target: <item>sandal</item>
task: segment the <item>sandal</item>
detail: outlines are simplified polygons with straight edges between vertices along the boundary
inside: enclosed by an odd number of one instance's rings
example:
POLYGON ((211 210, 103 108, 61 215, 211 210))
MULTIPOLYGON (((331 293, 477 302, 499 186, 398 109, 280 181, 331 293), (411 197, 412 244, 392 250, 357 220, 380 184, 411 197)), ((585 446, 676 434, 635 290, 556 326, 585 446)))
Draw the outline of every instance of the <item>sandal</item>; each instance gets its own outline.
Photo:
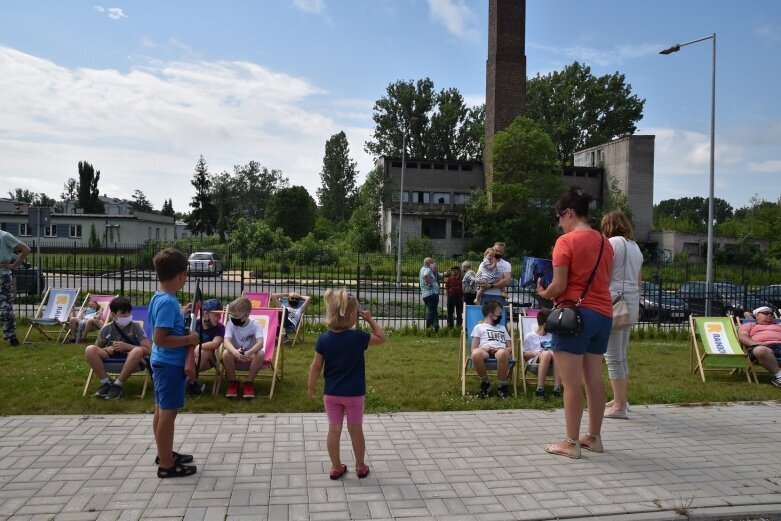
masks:
POLYGON ((346 474, 348 470, 346 464, 342 464, 341 468, 337 470, 332 470, 330 473, 330 479, 332 480, 336 480, 340 478, 345 474, 346 474))
MULTIPOLYGON (((189 463, 193 461, 193 456, 188 454, 180 454, 173 450, 173 459, 175 464, 185 464, 189 463)), ((159 456, 156 456, 155 460, 155 464, 159 465, 160 461, 159 456)))
POLYGON ((573 459, 580 459, 581 455, 581 450, 580 441, 571 439, 566 436, 564 442, 574 446, 573 452, 566 452, 556 448, 556 443, 549 444, 544 447, 545 451, 550 454, 564 456, 573 459))
POLYGON ((600 435, 594 435, 589 432, 587 432, 584 437, 580 438, 580 444, 582 448, 596 453, 603 453, 603 447, 600 435))
POLYGON ((359 478, 363 478, 367 477, 370 471, 369 467, 364 465, 365 466, 360 467, 356 467, 356 473, 358 477, 359 478))
POLYGON ((157 474, 158 478, 163 479, 173 477, 184 477, 192 475, 197 472, 197 467, 193 465, 176 464, 172 467, 168 468, 158 467, 157 474))

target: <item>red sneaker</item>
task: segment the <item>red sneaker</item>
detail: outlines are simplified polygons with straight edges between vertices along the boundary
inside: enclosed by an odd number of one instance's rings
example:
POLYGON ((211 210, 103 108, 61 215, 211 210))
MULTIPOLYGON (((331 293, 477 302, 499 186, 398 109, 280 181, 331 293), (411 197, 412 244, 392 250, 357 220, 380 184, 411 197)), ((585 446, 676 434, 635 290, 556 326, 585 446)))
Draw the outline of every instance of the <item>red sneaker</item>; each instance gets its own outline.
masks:
POLYGON ((236 398, 238 395, 238 381, 229 381, 228 386, 228 388, 226 394, 226 398, 236 398))
POLYGON ((244 383, 243 390, 243 398, 248 399, 253 399, 255 398, 254 389, 254 383, 252 382, 247 381, 244 383))

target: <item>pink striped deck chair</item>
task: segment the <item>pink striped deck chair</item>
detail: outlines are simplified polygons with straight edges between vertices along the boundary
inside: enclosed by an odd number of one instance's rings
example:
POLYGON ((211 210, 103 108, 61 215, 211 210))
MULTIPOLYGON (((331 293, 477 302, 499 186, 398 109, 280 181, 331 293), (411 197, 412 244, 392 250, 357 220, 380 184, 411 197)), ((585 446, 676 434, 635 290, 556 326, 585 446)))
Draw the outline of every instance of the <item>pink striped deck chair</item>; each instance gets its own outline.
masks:
POLYGON ((243 294, 246 298, 250 300, 253 310, 258 309, 265 308, 269 308, 270 298, 270 292, 249 292, 245 291, 243 294))

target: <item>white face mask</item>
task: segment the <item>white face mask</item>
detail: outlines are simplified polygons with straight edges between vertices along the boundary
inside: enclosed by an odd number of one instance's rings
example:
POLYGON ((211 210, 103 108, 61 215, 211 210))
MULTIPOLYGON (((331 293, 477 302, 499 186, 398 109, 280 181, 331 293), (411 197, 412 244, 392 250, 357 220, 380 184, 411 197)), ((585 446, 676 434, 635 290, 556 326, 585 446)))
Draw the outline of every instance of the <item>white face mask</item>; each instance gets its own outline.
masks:
POLYGON ((115 317, 115 318, 114 322, 121 327, 125 327, 129 325, 132 321, 132 316, 128 316, 126 317, 115 317))

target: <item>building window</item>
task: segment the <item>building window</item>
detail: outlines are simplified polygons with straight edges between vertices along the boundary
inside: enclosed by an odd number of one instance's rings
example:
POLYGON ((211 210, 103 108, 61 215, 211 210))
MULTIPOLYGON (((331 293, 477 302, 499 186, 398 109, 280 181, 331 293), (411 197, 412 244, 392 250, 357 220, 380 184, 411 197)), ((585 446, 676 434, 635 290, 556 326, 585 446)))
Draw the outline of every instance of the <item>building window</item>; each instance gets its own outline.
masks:
POLYGON ((687 252, 690 256, 700 256, 700 246, 698 242, 683 242, 683 251, 687 252))
POLYGON ((421 230, 421 235, 433 239, 446 239, 446 219, 422 219, 421 230))
POLYGON ((448 193, 436 192, 433 195, 433 199, 436 204, 449 204, 450 202, 450 194, 448 193))
POLYGON ((160 228, 158 227, 157 226, 155 236, 155 240, 158 241, 160 240, 160 228))
POLYGON ((428 204, 430 201, 430 192, 412 192, 412 203, 421 203, 428 204))
POLYGON ((455 239, 459 239, 463 238, 463 224, 460 220, 453 219, 451 222, 451 238, 455 239))
POLYGON ((150 240, 151 242, 152 236, 152 228, 150 225, 148 228, 148 240, 150 240))
POLYGON ((167 235, 168 228, 164 228, 164 240, 167 241, 168 239, 168 233, 167 235))
POLYGON ((22 236, 29 236, 31 235, 28 223, 20 223, 19 226, 19 235, 22 236))
POLYGON ((457 205, 464 205, 470 201, 470 194, 468 193, 455 193, 454 196, 454 203, 457 205))
POLYGON ((57 229, 55 224, 52 224, 44 226, 44 237, 57 237, 57 229))
POLYGON ((70 225, 69 228, 69 237, 74 238, 81 238, 82 236, 82 227, 81 223, 76 225, 70 225))

